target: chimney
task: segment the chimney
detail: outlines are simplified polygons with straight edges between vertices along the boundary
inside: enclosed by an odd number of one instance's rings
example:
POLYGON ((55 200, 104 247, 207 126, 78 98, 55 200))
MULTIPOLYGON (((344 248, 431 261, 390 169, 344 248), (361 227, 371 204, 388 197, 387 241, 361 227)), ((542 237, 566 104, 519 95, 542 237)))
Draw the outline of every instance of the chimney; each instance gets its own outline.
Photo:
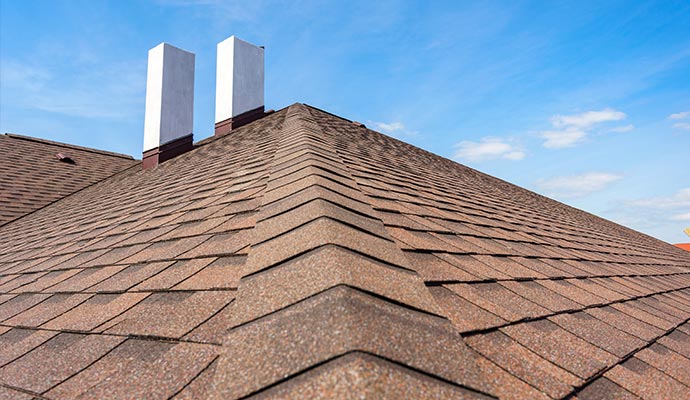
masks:
POLYGON ((166 43, 162 43, 148 51, 148 62, 143 153, 143 169, 150 169, 167 160, 192 149, 193 145, 193 107, 194 85, 194 69, 195 55, 166 43))
POLYGON ((251 122, 264 116, 264 49, 241 40, 233 36, 217 44, 216 108, 215 117, 215 135, 223 135, 233 129, 251 122))

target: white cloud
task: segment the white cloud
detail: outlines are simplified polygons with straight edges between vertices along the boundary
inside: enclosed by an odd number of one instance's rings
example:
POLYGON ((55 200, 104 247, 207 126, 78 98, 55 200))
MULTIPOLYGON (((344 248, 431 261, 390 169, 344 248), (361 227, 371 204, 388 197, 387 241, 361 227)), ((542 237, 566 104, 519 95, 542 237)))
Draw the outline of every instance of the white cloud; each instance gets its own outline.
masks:
POLYGON ((557 177, 546 179, 541 179, 536 182, 538 188, 547 193, 547 195, 562 198, 569 198, 582 197, 594 192, 603 190, 623 178, 621 176, 609 173, 599 172, 590 172, 583 174, 557 177))
POLYGON ((626 118, 626 114, 622 112, 611 109, 605 109, 600 111, 589 111, 578 114, 568 115, 556 115, 551 118, 552 124, 556 127, 568 127, 587 128, 599 123, 611 121, 618 121, 626 118))
POLYGON ((690 221, 690 212, 687 213, 675 215, 671 217, 672 220, 681 221, 690 221))
POLYGON ((556 149, 561 148, 572 147, 585 139, 587 133, 581 130, 575 129, 564 129, 566 130, 554 131, 543 131, 540 135, 545 141, 542 147, 556 149))
POLYGON ((407 138, 416 137, 419 132, 408 130, 402 122, 396 121, 387 123, 385 122, 368 121, 367 124, 374 127, 377 130, 384 133, 394 137, 401 138, 407 138))
POLYGON ((673 128, 681 130, 690 130, 690 123, 683 122, 681 123, 675 123, 673 126, 673 128))
MULTIPOLYGON (((589 111, 577 114, 567 115, 555 115, 549 119, 554 129, 541 132, 539 136, 545 140, 542 144, 544 148, 556 149, 572 147, 584 141, 591 130, 599 124, 607 122, 624 120, 627 117, 625 113, 612 109, 608 108, 600 111, 589 111)), ((628 132, 635 127, 631 125, 617 127, 610 130, 617 132, 628 132)))
POLYGON ((675 120, 690 118, 690 111, 684 111, 686 112, 681 112, 672 114, 668 116, 668 119, 675 120))
POLYGON ((629 125, 615 127, 610 130, 611 132, 622 133, 629 132, 635 129, 633 124, 629 124, 629 125))
POLYGON ((628 204, 634 206, 661 209, 675 209, 688 207, 690 209, 690 188, 685 188, 680 190, 671 196, 659 197, 637 200, 628 202, 628 204))
POLYGON ((392 133, 398 131, 404 130, 405 128, 404 124, 400 122, 393 122, 389 123, 379 122, 373 122, 373 124, 376 128, 382 132, 387 133, 392 133))
POLYGON ((456 150, 454 154, 455 159, 467 161, 483 161, 495 159, 521 160, 525 157, 525 153, 521 150, 513 145, 499 138, 494 138, 488 137, 483 139, 479 142, 463 141, 455 145, 456 150))

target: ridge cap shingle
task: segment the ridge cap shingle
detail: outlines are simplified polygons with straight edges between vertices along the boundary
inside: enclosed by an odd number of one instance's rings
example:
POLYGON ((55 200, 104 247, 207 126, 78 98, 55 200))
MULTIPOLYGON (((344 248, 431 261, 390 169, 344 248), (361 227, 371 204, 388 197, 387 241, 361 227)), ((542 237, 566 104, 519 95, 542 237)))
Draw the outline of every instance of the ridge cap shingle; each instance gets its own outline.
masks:
MULTIPOLYGON (((480 391, 486 390, 473 356, 445 316, 441 314, 434 299, 417 274, 410 269, 401 250, 386 233, 380 220, 354 214, 338 204, 337 199, 323 199, 318 192, 281 214, 262 217, 261 206, 253 240, 230 318, 231 327, 223 345, 224 351, 217 367, 214 385, 217 398, 246 396, 283 383, 287 376, 297 376, 332 359, 359 351, 399 362, 440 381, 480 391), (255 339, 258 332, 277 329, 272 324, 279 324, 292 332, 277 342, 267 342, 250 353, 243 352, 245 341, 255 339), (446 344, 439 348, 439 341, 421 341, 421 332, 435 324, 446 332, 446 344), (395 310, 397 322, 409 321, 392 330, 382 326, 392 315, 381 313, 383 309, 395 310), (308 343, 317 342, 324 353, 320 355, 308 343), (365 312, 366 308, 376 304, 378 312, 365 312), (344 316, 350 314, 358 319, 356 324, 344 316), (411 358, 403 354, 410 351, 418 356, 411 358), (325 316, 335 311, 332 321, 325 316), (393 265, 403 268, 395 273, 393 265), (271 291, 273 285, 281 291, 271 291), (316 308, 311 304, 325 304, 316 308), (309 353, 306 361, 300 359, 309 353)), ((309 149, 310 153, 326 155, 335 163, 340 157, 330 143, 333 138, 325 134, 313 119, 309 108, 301 104, 288 106, 269 176, 266 194, 286 188, 270 177, 294 164, 295 160, 283 162, 281 148, 310 141, 309 136, 316 133, 324 142, 309 149)), ((333 178, 352 188, 354 197, 360 197, 363 204, 369 204, 350 176, 346 165, 340 161, 339 176, 333 178)), ((298 187, 293 186, 279 197, 267 197, 273 206, 290 197, 298 187)), ((305 177, 318 176, 319 170, 307 170, 305 177)), ((287 176, 304 174, 305 169, 298 169, 287 176)), ((307 158, 309 164, 315 158, 307 158)))

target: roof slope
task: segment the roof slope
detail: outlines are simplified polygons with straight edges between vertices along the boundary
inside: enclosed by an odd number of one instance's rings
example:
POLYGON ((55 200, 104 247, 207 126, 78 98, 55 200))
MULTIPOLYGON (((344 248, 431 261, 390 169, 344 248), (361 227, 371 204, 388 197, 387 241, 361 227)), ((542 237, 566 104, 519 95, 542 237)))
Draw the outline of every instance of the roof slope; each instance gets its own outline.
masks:
POLYGON ((13 134, 2 134, 0 138, 0 149, 2 153, 0 161, 0 221, 1 225, 24 215, 136 164, 131 156, 108 152, 13 134), (73 159, 74 164, 60 162, 55 155, 62 154, 73 159))
POLYGON ((151 170, 119 174, 0 228, 0 398, 149 398, 338 397, 547 399, 552 398, 685 398, 690 391, 690 254, 660 241, 535 194, 313 108, 296 104, 221 137, 201 142, 197 148, 151 170))

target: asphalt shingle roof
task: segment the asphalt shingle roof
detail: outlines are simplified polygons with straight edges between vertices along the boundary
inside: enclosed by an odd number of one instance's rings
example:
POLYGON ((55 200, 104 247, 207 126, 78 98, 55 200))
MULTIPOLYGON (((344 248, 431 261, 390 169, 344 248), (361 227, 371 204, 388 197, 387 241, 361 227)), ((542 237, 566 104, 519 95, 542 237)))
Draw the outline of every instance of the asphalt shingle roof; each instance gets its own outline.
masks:
POLYGON ((136 164, 135 160, 130 156, 13 134, 2 134, 0 138, 0 197, 0 226, 15 219, 132 166, 136 164), (73 163, 58 161, 57 154, 70 158, 73 163))
POLYGON ((115 175, 0 228, 0 398, 209 398, 278 397, 499 398, 512 399, 687 398, 690 392, 690 254, 671 245, 546 198, 306 105, 296 104, 218 138, 204 140, 193 150, 146 172, 137 167, 115 175))

